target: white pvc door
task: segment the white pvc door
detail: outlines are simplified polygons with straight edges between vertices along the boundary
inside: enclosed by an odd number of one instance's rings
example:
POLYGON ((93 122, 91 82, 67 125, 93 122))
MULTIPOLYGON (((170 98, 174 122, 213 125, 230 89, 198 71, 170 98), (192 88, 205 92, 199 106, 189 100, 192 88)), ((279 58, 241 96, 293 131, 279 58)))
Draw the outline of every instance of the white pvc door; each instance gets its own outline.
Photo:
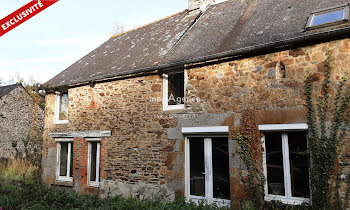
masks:
POLYGON ((228 148, 228 139, 225 137, 190 137, 186 139, 186 195, 188 199, 196 202, 200 201, 204 201, 208 203, 212 203, 214 202, 221 206, 226 206, 230 205, 229 163, 228 148))

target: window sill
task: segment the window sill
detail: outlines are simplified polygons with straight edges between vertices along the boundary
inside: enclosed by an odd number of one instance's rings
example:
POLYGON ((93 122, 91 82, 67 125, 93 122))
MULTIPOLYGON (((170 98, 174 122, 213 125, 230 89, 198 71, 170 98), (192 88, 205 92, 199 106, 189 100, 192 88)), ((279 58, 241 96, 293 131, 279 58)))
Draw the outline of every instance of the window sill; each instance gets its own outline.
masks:
POLYGON ((100 183, 98 182, 89 182, 88 185, 89 187, 93 187, 98 188, 100 187, 100 183))
POLYGON ((310 203, 310 199, 308 198, 297 198, 299 197, 288 198, 283 196, 273 195, 267 195, 269 196, 265 196, 265 201, 279 201, 283 203, 283 204, 294 205, 300 205, 306 203, 310 203))
POLYGON ((173 105, 163 106, 163 111, 184 111, 185 109, 185 105, 183 104, 179 105, 173 105))
POLYGON ((54 124, 67 124, 70 122, 67 120, 64 120, 60 121, 55 121, 54 124))
POLYGON ((61 186, 73 187, 74 185, 72 180, 67 181, 69 180, 61 180, 57 179, 59 180, 56 179, 54 182, 54 185, 61 186))

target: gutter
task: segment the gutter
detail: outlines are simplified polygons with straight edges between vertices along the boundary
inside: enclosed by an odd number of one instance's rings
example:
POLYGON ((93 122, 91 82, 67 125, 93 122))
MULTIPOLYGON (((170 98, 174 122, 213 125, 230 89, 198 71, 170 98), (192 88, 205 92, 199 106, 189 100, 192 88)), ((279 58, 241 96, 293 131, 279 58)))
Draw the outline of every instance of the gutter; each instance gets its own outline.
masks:
POLYGON ((158 65, 146 68, 139 69, 112 74, 105 76, 101 76, 93 78, 89 80, 81 80, 74 84, 64 84, 52 88, 59 89, 63 87, 72 87, 86 85, 95 82, 101 82, 111 80, 116 77, 129 75, 133 74, 144 73, 148 73, 154 71, 164 71, 175 68, 180 66, 184 66, 192 63, 205 63, 219 59, 246 56, 258 54, 258 52, 271 51, 281 50, 286 48, 290 49, 296 46, 307 46, 321 41, 322 42, 339 39, 339 38, 350 37, 350 26, 344 28, 331 30, 331 31, 308 34, 293 38, 280 41, 272 42, 264 44, 247 47, 206 56, 178 61, 166 64, 158 65))

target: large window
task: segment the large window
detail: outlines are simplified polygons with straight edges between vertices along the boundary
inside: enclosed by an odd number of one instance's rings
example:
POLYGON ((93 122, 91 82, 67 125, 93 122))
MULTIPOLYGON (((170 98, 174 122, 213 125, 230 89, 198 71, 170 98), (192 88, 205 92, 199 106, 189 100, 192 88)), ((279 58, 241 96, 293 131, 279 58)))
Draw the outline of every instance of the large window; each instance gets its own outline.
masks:
POLYGON ((56 139, 57 145, 57 158, 56 175, 56 179, 62 181, 73 181, 73 151, 73 139, 56 139))
POLYGON ((307 138, 307 134, 306 130, 276 130, 270 129, 272 130, 263 131, 264 135, 263 139, 264 143, 264 168, 266 178, 265 193, 265 200, 278 200, 288 204, 300 204, 305 202, 309 202, 310 193, 309 174, 309 160, 307 138))
POLYGON ((101 144, 100 143, 100 139, 88 139, 88 185, 91 186, 95 187, 99 187, 100 177, 100 148, 101 144))
POLYGON ((181 72, 176 72, 163 75, 163 109, 166 110, 184 109, 185 95, 185 72, 183 71, 179 71, 181 72))
POLYGON ((336 24, 340 24, 343 22, 347 21, 349 18, 349 9, 348 5, 343 5, 345 6, 340 6, 332 8, 330 8, 314 12, 310 16, 308 21, 307 28, 318 28, 324 26, 332 25, 336 24))
POLYGON ((55 124, 63 124, 68 123, 68 106, 69 102, 68 97, 68 93, 56 93, 55 108, 55 124))

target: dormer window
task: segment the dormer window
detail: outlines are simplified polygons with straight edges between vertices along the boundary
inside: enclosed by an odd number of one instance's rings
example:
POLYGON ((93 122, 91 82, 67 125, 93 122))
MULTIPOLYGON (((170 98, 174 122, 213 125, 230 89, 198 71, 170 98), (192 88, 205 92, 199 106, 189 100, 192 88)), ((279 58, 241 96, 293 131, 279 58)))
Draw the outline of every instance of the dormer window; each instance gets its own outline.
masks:
POLYGON ((317 11, 313 12, 309 18, 307 26, 307 29, 318 28, 326 26, 334 25, 343 23, 349 19, 349 7, 348 5, 345 5, 332 8, 317 11))
POLYGON ((68 123, 68 92, 58 92, 56 93, 55 108, 55 114, 54 118, 55 124, 64 124, 68 123))

